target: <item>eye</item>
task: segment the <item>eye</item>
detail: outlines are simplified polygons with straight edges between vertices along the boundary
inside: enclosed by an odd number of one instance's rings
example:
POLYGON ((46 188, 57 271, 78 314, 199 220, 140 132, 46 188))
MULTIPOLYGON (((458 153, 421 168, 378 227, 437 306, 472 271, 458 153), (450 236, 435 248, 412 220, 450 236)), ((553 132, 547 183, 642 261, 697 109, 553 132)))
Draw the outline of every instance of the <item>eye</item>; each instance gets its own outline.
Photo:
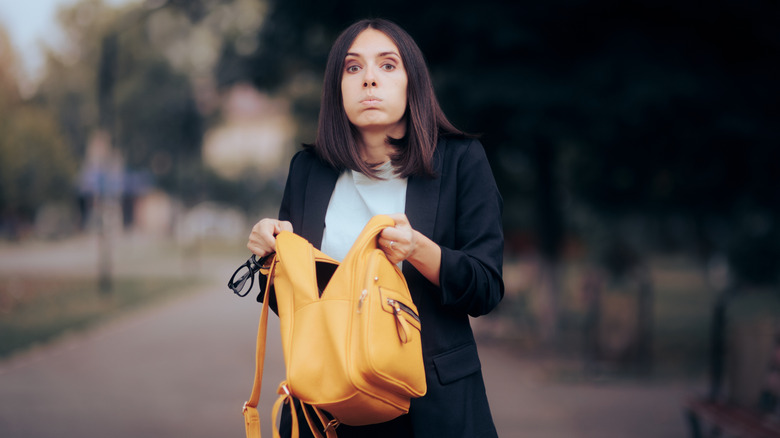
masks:
POLYGON ((357 73, 360 69, 360 67, 359 66, 355 64, 350 64, 352 65, 348 65, 345 70, 348 73, 357 73))
POLYGON ((385 71, 392 71, 396 69, 397 68, 394 64, 386 63, 388 64, 384 64, 380 67, 385 71))

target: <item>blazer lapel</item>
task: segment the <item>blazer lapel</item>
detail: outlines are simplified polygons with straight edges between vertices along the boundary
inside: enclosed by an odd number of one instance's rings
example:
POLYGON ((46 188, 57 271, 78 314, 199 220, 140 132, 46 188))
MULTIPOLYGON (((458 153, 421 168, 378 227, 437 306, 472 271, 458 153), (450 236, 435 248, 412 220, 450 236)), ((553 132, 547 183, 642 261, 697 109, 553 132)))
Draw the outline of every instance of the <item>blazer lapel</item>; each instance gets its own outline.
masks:
POLYGON ((310 175, 308 176, 305 199, 304 203, 305 207, 302 226, 301 235, 307 239, 311 244, 317 248, 321 248, 322 239, 324 230, 325 218, 328 205, 338 177, 338 172, 322 164, 318 159, 312 166, 310 175))
POLYGON ((437 175, 437 178, 413 176, 409 177, 407 184, 406 205, 406 215, 412 227, 426 236, 432 239, 434 230, 438 208, 438 203, 441 181, 441 172, 443 168, 443 156, 442 147, 446 145, 446 140, 440 138, 440 142, 434 153, 434 169, 437 175))

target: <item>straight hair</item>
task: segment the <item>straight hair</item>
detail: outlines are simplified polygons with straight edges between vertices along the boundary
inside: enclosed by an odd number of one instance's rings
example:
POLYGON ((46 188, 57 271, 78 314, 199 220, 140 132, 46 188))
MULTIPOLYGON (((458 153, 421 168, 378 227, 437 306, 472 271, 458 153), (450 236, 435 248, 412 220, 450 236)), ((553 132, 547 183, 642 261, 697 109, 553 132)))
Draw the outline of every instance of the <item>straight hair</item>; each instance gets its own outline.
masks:
POLYGON ((393 22, 383 19, 364 19, 353 24, 343 31, 334 43, 329 53, 324 77, 316 142, 311 146, 321 159, 339 171, 346 169, 357 171, 371 177, 375 176, 375 169, 361 158, 358 141, 359 133, 349 120, 344 109, 341 85, 347 53, 357 36, 366 29, 375 29, 390 38, 397 47, 407 75, 407 104, 404 116, 406 123, 406 134, 402 139, 388 138, 388 142, 395 148, 395 153, 390 156, 396 175, 403 177, 415 175, 435 177, 433 158, 439 135, 468 136, 451 124, 443 112, 436 98, 428 69, 422 52, 409 34, 393 22))

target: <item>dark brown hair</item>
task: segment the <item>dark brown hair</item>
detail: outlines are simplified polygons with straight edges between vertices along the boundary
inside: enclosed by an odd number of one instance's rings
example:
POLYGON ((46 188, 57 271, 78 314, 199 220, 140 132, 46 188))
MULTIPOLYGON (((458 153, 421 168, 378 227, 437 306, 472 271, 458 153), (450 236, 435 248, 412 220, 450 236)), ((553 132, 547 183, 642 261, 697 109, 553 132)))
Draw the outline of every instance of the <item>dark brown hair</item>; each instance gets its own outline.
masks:
POLYGON ((313 147, 320 158, 338 170, 349 169, 371 176, 374 172, 371 165, 362 161, 357 140, 358 132, 348 119, 343 105, 341 85, 346 54, 359 34, 369 28, 380 31, 390 38, 397 47, 407 74, 406 135, 401 139, 388 139, 396 151, 391 158, 396 173, 403 177, 414 175, 434 176, 433 156, 439 135, 466 135, 451 124, 442 111, 434 93, 431 79, 423 54, 411 36, 396 24, 384 19, 364 19, 353 24, 342 32, 329 52, 323 84, 317 136, 313 147))

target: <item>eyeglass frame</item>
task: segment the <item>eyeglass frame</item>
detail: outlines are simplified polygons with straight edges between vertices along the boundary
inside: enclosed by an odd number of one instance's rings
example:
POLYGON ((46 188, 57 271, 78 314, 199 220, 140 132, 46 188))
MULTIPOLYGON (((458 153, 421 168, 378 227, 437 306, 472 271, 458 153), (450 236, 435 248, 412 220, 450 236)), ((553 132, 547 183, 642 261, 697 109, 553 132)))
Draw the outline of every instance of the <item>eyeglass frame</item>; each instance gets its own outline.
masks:
POLYGON ((244 297, 248 295, 254 284, 256 273, 264 268, 268 269, 269 267, 265 265, 267 261, 274 253, 271 253, 259 259, 254 253, 247 261, 236 269, 228 282, 228 287, 232 290, 234 294, 240 297, 244 297), (248 269, 247 273, 242 276, 238 281, 234 281, 236 276, 244 268, 248 269), (247 280, 251 282, 244 293, 241 293, 247 280), (238 284, 242 286, 240 289, 237 288, 238 284))

